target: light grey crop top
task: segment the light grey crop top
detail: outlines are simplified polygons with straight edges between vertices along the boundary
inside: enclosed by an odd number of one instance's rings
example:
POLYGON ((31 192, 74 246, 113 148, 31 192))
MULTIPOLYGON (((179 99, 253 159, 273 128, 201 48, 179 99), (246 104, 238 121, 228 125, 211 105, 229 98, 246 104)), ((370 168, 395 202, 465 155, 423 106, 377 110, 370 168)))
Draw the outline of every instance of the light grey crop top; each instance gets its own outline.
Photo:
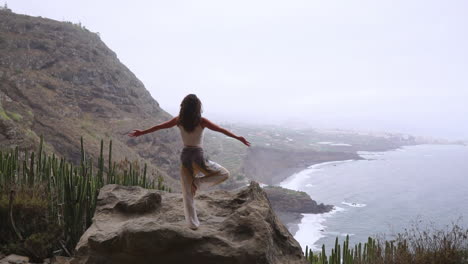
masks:
POLYGON ((203 138, 203 132, 204 128, 199 124, 192 132, 188 132, 184 129, 182 125, 178 125, 182 139, 183 142, 185 146, 196 146, 200 147, 202 146, 203 138))

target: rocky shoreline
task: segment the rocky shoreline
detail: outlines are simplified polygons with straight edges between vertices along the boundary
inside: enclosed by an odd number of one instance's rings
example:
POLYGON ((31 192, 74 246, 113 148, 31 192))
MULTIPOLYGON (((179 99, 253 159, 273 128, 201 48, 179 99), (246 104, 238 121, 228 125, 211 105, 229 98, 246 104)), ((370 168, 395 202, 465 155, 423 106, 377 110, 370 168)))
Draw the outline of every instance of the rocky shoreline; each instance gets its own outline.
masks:
POLYGON ((274 211, 283 223, 294 236, 298 229, 298 225, 304 216, 301 214, 319 214, 329 212, 334 209, 334 205, 326 205, 322 203, 319 204, 311 198, 308 194, 304 192, 291 190, 276 186, 265 186, 263 189, 267 195, 274 211))

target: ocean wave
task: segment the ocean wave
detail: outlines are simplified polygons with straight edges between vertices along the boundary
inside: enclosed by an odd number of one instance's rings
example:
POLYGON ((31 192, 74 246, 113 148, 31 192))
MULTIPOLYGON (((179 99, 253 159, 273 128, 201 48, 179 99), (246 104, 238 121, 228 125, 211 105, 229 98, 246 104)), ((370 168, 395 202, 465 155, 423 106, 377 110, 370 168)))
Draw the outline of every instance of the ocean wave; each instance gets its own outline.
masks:
POLYGON ((324 162, 312 165, 307 168, 310 169, 317 169, 315 170, 322 169, 324 167, 331 165, 335 165, 342 164, 354 161, 355 160, 349 159, 351 160, 334 161, 324 162))
POLYGON ((320 163, 309 166, 308 168, 292 175, 281 182, 279 184, 281 187, 293 190, 300 191, 303 186, 303 181, 310 178, 312 173, 323 170, 324 167, 332 165, 337 165, 346 163, 354 161, 355 160, 346 160, 342 161, 333 161, 320 163))
POLYGON ((325 141, 321 142, 316 142, 316 144, 324 145, 337 146, 352 146, 351 144, 345 143, 340 143, 334 142, 325 141))
POLYGON ((352 202, 352 203, 344 201, 343 200, 342 204, 347 205, 351 207, 359 207, 357 208, 368 206, 365 204, 358 203, 352 202))
POLYGON ((329 145, 334 146, 340 146, 351 147, 352 145, 351 144, 343 143, 334 143, 329 145))
POLYGON ((299 225, 299 229, 295 235, 295 239, 299 242, 303 250, 305 250, 306 245, 314 251, 320 250, 320 247, 315 243, 320 239, 326 236, 327 232, 325 222, 327 218, 331 217, 335 214, 339 212, 345 211, 346 209, 339 207, 335 206, 333 210, 327 213, 321 214, 301 214, 304 216, 301 221, 299 225))
POLYGON ((333 231, 328 231, 330 232, 325 232, 323 233, 329 236, 336 237, 338 236, 339 237, 345 237, 349 235, 350 237, 355 235, 356 234, 348 233, 344 233, 333 231))

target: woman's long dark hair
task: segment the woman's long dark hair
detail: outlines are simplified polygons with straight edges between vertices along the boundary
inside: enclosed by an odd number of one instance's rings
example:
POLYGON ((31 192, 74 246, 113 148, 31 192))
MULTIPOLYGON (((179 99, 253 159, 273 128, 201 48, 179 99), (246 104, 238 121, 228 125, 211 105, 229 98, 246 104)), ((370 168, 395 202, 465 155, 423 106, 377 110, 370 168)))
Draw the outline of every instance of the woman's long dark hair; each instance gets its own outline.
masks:
POLYGON ((187 132, 191 132, 195 130, 195 129, 201 121, 202 104, 198 97, 194 94, 190 94, 185 97, 181 103, 180 108, 178 123, 178 125, 181 125, 187 132))

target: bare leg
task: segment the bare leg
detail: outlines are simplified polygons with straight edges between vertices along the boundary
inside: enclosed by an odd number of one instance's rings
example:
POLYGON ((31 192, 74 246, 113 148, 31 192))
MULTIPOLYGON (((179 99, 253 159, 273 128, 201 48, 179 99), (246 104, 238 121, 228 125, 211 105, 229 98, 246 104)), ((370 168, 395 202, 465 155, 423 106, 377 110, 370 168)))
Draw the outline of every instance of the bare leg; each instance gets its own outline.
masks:
POLYGON ((223 182, 229 178, 230 174, 228 170, 220 165, 212 161, 208 161, 207 163, 208 170, 205 170, 199 166, 195 162, 193 165, 197 170, 202 172, 206 176, 200 177, 196 177, 194 180, 194 184, 196 187, 196 189, 205 189, 214 186, 223 182))
POLYGON ((200 223, 198 219, 195 207, 194 197, 194 193, 192 190, 194 174, 192 176, 192 172, 183 166, 181 168, 181 181, 183 198, 184 206, 184 212, 187 225, 192 229, 197 229, 200 223))

